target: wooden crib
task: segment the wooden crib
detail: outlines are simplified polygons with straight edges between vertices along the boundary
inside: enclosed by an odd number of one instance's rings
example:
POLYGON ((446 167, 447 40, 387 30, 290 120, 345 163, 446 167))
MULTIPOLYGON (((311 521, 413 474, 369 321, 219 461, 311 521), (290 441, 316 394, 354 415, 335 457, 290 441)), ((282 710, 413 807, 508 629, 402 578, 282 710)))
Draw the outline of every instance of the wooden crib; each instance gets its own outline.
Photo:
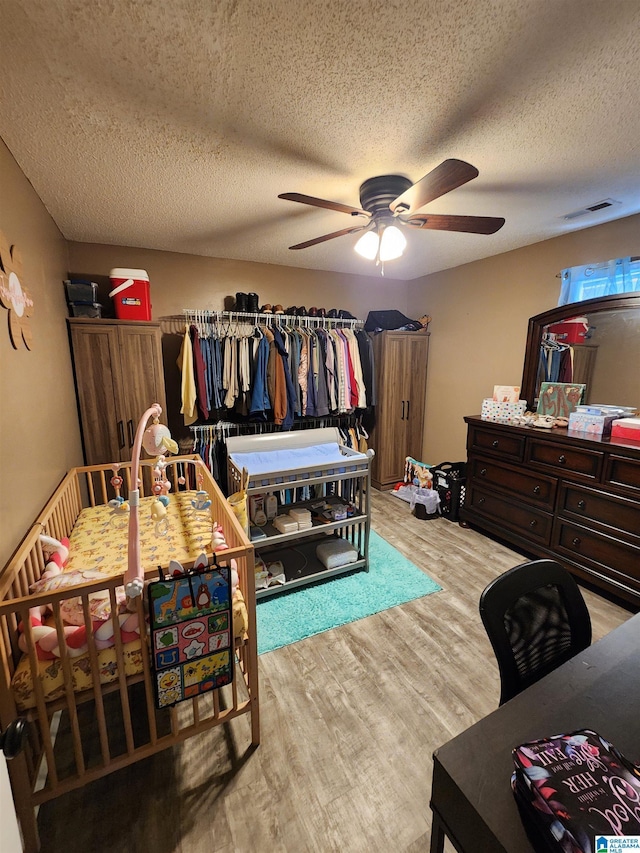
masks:
MULTIPOLYGON (((259 745, 259 712, 253 547, 214 480, 198 456, 170 457, 165 473, 172 485, 171 495, 191 488, 207 491, 212 519, 221 523, 229 550, 224 552, 224 560, 236 559, 241 590, 246 604, 248 626, 245 639, 235 641, 235 672, 232 684, 161 711, 156 710, 146 632, 141 630, 141 639, 125 646, 114 621, 112 655, 106 666, 92 636, 88 596, 98 591, 108 591, 112 614, 116 612, 116 589, 123 585, 122 573, 73 587, 73 597, 80 596, 87 634, 88 652, 80 658, 69 655, 64 639, 60 603, 70 598, 70 588, 30 595, 29 589, 42 575, 46 564, 39 535, 44 534, 59 540, 70 536, 83 508, 108 504, 114 497, 111 465, 74 468, 67 474, 0 575, 0 723, 3 731, 18 715, 28 718, 28 734, 23 752, 8 764, 16 807, 27 853, 35 853, 40 847, 34 807, 236 717, 249 713, 251 745, 259 745), (38 660, 28 610, 37 605, 48 605, 59 638, 60 656, 52 669, 60 668, 60 687, 55 696, 45 694, 42 674, 43 662, 38 660), (33 692, 30 702, 19 698, 11 683, 18 669, 29 680, 33 692), (66 738, 64 751, 57 745, 54 731, 63 724, 66 738), (26 642, 26 655, 18 646, 21 628, 26 642), (83 678, 77 679, 79 661, 83 678)), ((153 459, 140 463, 140 498, 151 495, 153 459)), ((123 463, 120 469, 125 497, 131 483, 131 466, 123 463)), ((144 598, 135 598, 140 625, 145 625, 144 598)), ((143 564, 146 579, 157 578, 158 565, 143 564)), ((193 565, 193 560, 183 560, 185 568, 193 565)), ((140 525, 145 523, 144 513, 140 513, 140 525)))

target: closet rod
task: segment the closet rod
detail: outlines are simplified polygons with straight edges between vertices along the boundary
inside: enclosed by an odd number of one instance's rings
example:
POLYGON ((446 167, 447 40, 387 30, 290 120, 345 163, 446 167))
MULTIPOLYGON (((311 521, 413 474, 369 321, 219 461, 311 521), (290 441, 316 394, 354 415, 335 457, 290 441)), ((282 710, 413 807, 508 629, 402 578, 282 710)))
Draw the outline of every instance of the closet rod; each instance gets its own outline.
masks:
POLYGON ((360 328, 364 327, 364 321, 357 319, 316 317, 281 314, 266 314, 255 312, 220 311, 205 309, 183 309, 183 314, 191 322, 210 322, 223 320, 229 322, 242 322, 254 324, 300 326, 312 328, 360 328))
MULTIPOLYGON (((210 424, 190 425, 189 430, 196 436, 203 434, 210 434, 214 432, 222 433, 235 431, 239 432, 254 433, 279 432, 282 428, 273 422, 240 423, 225 421, 220 421, 210 424)), ((313 421, 294 421, 292 430, 317 428, 319 426, 347 426, 345 422, 350 420, 352 425, 356 424, 358 416, 346 413, 342 415, 328 415, 319 417, 313 421)))

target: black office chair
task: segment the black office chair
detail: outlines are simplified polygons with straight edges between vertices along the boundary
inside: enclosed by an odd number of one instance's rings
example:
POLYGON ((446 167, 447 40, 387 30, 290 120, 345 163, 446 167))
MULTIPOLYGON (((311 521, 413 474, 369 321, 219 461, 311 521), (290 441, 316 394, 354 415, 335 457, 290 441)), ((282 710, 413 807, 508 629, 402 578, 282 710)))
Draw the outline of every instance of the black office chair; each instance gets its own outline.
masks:
POLYGON ((541 559, 521 564, 507 571, 492 581, 484 590, 480 599, 480 614, 498 662, 501 681, 500 706, 507 701, 589 646, 591 642, 591 620, 581 592, 572 576, 559 564, 551 560, 541 559))

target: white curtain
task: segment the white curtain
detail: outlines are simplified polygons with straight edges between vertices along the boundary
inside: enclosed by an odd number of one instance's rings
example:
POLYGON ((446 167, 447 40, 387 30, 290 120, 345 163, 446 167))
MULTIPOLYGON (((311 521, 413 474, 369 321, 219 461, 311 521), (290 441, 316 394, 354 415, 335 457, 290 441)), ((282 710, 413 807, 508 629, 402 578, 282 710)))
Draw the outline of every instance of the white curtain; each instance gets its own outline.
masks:
POLYGON ((572 267, 562 270, 561 277, 561 287, 558 305, 577 302, 598 297, 640 291, 640 258, 625 257, 596 264, 572 267))

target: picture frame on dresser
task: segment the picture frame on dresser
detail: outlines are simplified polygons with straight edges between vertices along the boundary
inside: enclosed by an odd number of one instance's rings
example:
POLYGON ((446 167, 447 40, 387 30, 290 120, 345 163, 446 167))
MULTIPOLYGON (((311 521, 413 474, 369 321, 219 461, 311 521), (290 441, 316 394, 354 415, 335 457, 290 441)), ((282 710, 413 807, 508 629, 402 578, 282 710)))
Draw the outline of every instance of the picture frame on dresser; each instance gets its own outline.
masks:
MULTIPOLYGON (((561 428, 541 429, 530 426, 516 426, 471 416, 465 418, 467 425, 467 483, 461 521, 509 543, 526 555, 556 559, 578 577, 634 609, 640 608, 640 442, 617 438, 602 438, 561 428)), ((598 332, 598 351, 591 357, 592 383, 598 398, 586 399, 595 404, 640 405, 640 382, 638 371, 640 340, 640 293, 592 300, 553 309, 529 320, 521 395, 534 410, 539 389, 538 369, 541 339, 549 326, 579 314, 587 317, 590 327, 598 332), (609 398, 601 399, 605 388, 611 389, 609 398)))

